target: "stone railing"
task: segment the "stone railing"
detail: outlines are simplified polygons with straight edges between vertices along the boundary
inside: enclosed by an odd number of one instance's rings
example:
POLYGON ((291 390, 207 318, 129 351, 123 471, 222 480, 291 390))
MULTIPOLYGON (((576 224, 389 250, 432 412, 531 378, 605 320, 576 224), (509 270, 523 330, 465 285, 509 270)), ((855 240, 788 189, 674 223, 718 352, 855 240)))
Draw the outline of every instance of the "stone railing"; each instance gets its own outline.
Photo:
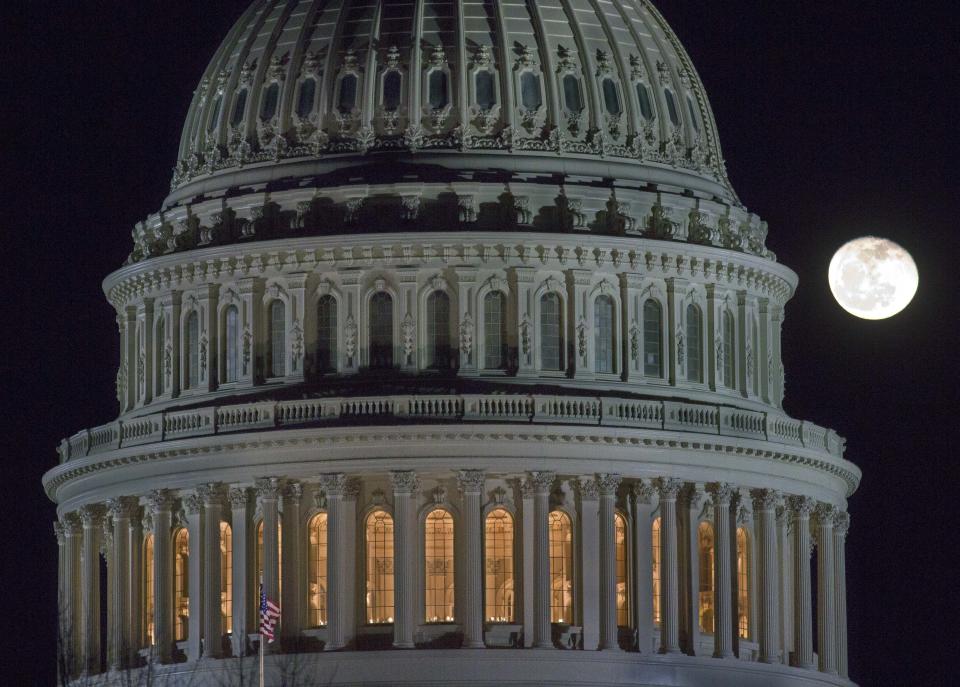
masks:
POLYGON ((412 420, 547 423, 657 429, 763 440, 777 444, 807 448, 839 458, 843 457, 845 440, 834 431, 778 413, 752 411, 724 405, 650 399, 631 399, 580 396, 465 394, 461 395, 416 395, 312 399, 276 402, 271 401, 162 412, 114 422, 79 432, 61 442, 58 448, 61 463, 78 457, 106 452, 115 449, 183 438, 274 428, 333 423, 339 420, 365 420, 374 424, 388 418, 397 421, 412 420))

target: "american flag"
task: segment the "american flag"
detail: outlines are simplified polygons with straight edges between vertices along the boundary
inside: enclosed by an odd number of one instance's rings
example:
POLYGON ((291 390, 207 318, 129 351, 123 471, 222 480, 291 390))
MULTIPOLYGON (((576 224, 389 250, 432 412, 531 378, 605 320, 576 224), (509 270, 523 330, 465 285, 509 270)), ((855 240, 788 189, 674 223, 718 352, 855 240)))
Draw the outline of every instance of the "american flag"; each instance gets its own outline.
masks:
POLYGON ((280 608, 272 601, 268 600, 263 584, 260 584, 260 634, 268 639, 268 643, 273 643, 275 639, 275 626, 280 617, 280 608))

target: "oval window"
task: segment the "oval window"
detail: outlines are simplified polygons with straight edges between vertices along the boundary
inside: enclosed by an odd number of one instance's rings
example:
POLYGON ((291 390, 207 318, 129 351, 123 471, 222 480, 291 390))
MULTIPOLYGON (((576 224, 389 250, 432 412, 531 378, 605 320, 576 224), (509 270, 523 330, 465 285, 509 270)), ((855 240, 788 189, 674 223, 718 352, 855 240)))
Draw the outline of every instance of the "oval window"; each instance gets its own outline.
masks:
POLYGON ((268 120, 276 115, 279 96, 279 84, 274 82, 265 90, 261 116, 262 120, 268 120))
POLYGON ((308 78, 301 83, 298 98, 296 112, 299 117, 304 118, 308 117, 313 112, 315 96, 316 88, 316 81, 312 78, 308 78))
POLYGON ((617 87, 612 78, 605 78, 602 83, 602 87, 605 107, 608 113, 614 116, 618 116, 622 113, 622 109, 619 95, 617 87))
POLYGON ((383 108, 387 111, 396 111, 401 105, 402 80, 401 74, 397 71, 389 71, 384 75, 383 82, 383 108))
POLYGON ((532 111, 538 110, 542 105, 542 100, 539 76, 533 72, 527 71, 520 76, 521 100, 524 109, 532 111))
POLYGON ((563 79, 564 104, 567 110, 573 112, 581 112, 583 108, 583 103, 579 80, 573 74, 567 74, 563 79))
POLYGON ((653 120, 653 110, 648 91, 646 87, 643 83, 637 83, 636 88, 641 115, 648 121, 653 120))
POLYGON ((338 102, 338 110, 343 113, 348 113, 353 111, 356 103, 358 80, 357 76, 352 74, 347 74, 342 78, 340 82, 338 102))
POLYGON ((496 104, 495 81, 494 75, 488 71, 481 71, 476 74, 475 80, 476 96, 477 105, 483 110, 491 110, 496 104))
POLYGON ((446 73, 440 70, 436 70, 430 73, 428 83, 428 103, 431 108, 435 110, 439 110, 445 108, 449 103, 448 77, 446 73))
POLYGON ((664 93, 668 110, 670 120, 673 125, 678 126, 680 122, 678 113, 674 97, 672 93, 669 89, 664 89, 664 93))
POLYGON ((246 108, 247 94, 247 90, 243 89, 238 93, 231 119, 231 125, 235 127, 239 125, 243 120, 246 108))

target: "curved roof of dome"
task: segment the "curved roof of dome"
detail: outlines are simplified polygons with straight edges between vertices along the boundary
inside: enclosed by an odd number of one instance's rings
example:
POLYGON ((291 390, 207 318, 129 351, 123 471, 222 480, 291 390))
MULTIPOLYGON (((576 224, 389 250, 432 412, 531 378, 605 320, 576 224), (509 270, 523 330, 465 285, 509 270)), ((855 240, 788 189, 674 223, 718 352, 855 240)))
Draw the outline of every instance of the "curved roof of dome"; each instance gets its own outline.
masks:
POLYGON ((738 203, 725 173, 714 118, 701 82, 684 48, 658 11, 646 0, 512 0, 459 3, 437 0, 255 0, 238 20, 213 57, 193 97, 185 124, 167 207, 189 198, 235 187, 320 174, 354 164, 380 164, 415 155, 418 163, 456 170, 501 170, 530 175, 554 174, 617 179, 619 183, 658 184, 686 189, 738 203))

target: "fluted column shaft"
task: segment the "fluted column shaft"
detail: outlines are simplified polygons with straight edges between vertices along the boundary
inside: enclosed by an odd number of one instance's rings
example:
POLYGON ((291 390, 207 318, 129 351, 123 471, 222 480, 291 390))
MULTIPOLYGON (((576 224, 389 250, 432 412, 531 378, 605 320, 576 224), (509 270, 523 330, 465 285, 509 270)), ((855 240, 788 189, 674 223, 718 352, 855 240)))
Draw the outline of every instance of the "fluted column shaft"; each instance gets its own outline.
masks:
POLYGON ((810 558, 810 541, 809 518, 815 504, 814 500, 809 497, 795 496, 790 501, 793 516, 794 610, 794 653, 792 665, 807 669, 813 669, 812 610, 810 558))
POLYGON ((79 609, 81 613, 80 622, 74 626, 79 630, 78 645, 82 672, 89 674, 100 672, 100 539, 103 525, 102 506, 89 505, 79 509, 82 522, 82 560, 76 561, 83 566, 79 571, 80 589, 79 609))
POLYGON ((837 674, 836 633, 835 571, 833 532, 834 508, 828 504, 821 503, 816 506, 817 534, 817 626, 819 671, 832 674, 837 674))
POLYGON ((219 658, 222 654, 222 626, 220 602, 222 585, 221 574, 220 524, 222 513, 223 490, 220 484, 208 484, 197 490, 203 501, 203 585, 203 658, 219 658))
POLYGON ((173 499, 166 491, 155 491, 148 496, 148 505, 153 519, 154 552, 153 569, 154 619, 154 637, 157 660, 161 663, 168 663, 172 662, 173 644, 173 604, 172 517, 173 499))
POLYGON ((598 564, 601 556, 600 546, 599 488, 596 479, 588 478, 576 483, 579 499, 579 531, 573 541, 579 541, 579 550, 574 553, 578 561, 577 566, 580 571, 579 598, 574 594, 575 603, 574 618, 564 619, 572 623, 575 617, 582 628, 581 646, 585 650, 598 650, 600 640, 600 604, 601 570, 598 564))
POLYGON ((338 650, 344 648, 353 639, 352 614, 353 585, 355 558, 355 547, 350 534, 350 527, 353 517, 352 506, 357 487, 342 472, 321 476, 321 485, 326 497, 328 539, 327 544, 327 605, 328 613, 326 650, 338 650))
POLYGON ((251 599, 256 596, 252 572, 252 520, 250 491, 246 488, 232 488, 229 493, 231 511, 232 559, 232 598, 231 602, 232 624, 232 651, 234 656, 244 656, 248 650, 247 641, 248 635, 258 623, 251 624, 251 599))
POLYGON ((534 488, 533 501, 533 516, 534 520, 533 535, 534 614, 533 625, 534 632, 533 647, 538 648, 553 648, 551 628, 549 538, 549 504, 550 490, 555 479, 555 472, 532 472, 528 477, 534 488))
POLYGON ((303 585, 304 577, 301 573, 302 561, 301 555, 302 547, 301 519, 300 514, 302 494, 302 485, 295 481, 286 485, 282 495, 283 510, 282 519, 282 576, 281 595, 282 631, 285 642, 293 648, 299 640, 304 618, 304 602, 306 598, 306 590, 303 585))
POLYGON ((616 546, 615 510, 616 504, 616 491, 621 481, 620 475, 602 474, 596 478, 599 490, 600 548, 600 650, 619 650, 617 615, 616 546))
POLYGON ((129 665, 132 648, 132 639, 130 635, 130 584, 131 580, 130 541, 130 521, 133 514, 134 503, 128 498, 123 497, 109 500, 108 505, 113 523, 113 541, 114 585, 112 590, 113 620, 109 634, 111 642, 111 668, 120 669, 129 665))
POLYGON ((465 543, 462 550, 465 558, 466 568, 463 578, 465 586, 463 620, 463 647, 468 648, 481 648, 485 647, 483 632, 483 575, 484 569, 482 555, 483 521, 481 500, 485 481, 483 472, 478 470, 461 470, 459 474, 459 483, 463 500, 463 530, 465 537, 465 543))
POLYGON ((752 492, 754 515, 758 530, 757 534, 758 568, 757 580, 759 595, 759 623, 758 636, 760 652, 758 662, 773 663, 779 660, 779 640, 781 631, 778 611, 780 587, 777 542, 776 506, 779 496, 775 491, 767 489, 759 489, 752 492))
POLYGON ((188 661, 195 661, 201 659, 202 649, 204 602, 204 553, 203 541, 205 532, 203 506, 203 500, 199 494, 194 493, 186 495, 182 500, 186 520, 188 536, 187 586, 189 594, 188 599, 187 641, 186 656, 188 661))
POLYGON ((677 524, 676 499, 682 483, 677 479, 659 479, 657 484, 660 494, 661 526, 661 653, 670 654, 679 653, 679 630, 678 587, 677 524))
POLYGON ((143 520, 141 514, 141 510, 138 505, 131 516, 129 527, 129 540, 130 552, 129 569, 130 573, 129 586, 129 604, 128 629, 129 647, 127 659, 130 665, 136 665, 139 659, 139 649, 144 648, 143 593, 143 520))
POLYGON ((700 590, 699 547, 699 517, 703 504, 704 493, 702 484, 691 483, 682 487, 677 497, 678 543, 678 610, 680 618, 678 631, 680 635, 682 647, 686 654, 693 656, 700 654, 701 636, 699 598, 700 590))
POLYGON ((790 515, 789 506, 786 501, 782 500, 777 504, 777 529, 780 595, 778 609, 780 613, 780 630, 781 662, 786 665, 790 665, 793 642, 793 561, 792 537, 790 530, 790 515))
POLYGON ((710 490, 714 512, 714 555, 715 559, 714 572, 714 600, 715 606, 714 635, 714 658, 733 658, 733 627, 732 586, 730 504, 733 488, 728 484, 715 484, 710 486, 710 490))
POLYGON ((522 552, 521 596, 523 629, 523 644, 525 648, 532 647, 534 642, 535 612, 534 608, 535 586, 534 563, 535 554, 534 541, 535 520, 534 515, 534 489, 532 480, 528 478, 520 481, 518 488, 522 504, 520 535, 522 552))
POLYGON ((256 488, 262 516, 263 538, 261 565, 263 569, 262 574, 262 580, 256 580, 255 584, 263 583, 263 588, 267 598, 275 603, 280 604, 279 591, 279 536, 278 503, 281 485, 277 478, 270 478, 257 481, 256 488))
POLYGON ((847 647, 846 577, 845 566, 845 544, 849 526, 849 514, 844 511, 840 511, 835 514, 834 520, 833 543, 834 568, 835 608, 835 632, 837 667, 839 675, 845 678, 849 677, 847 647))
POLYGON ((395 582, 394 604, 395 608, 394 625, 394 648, 414 648, 414 600, 416 596, 415 564, 414 557, 416 548, 415 544, 416 520, 414 493, 417 487, 417 480, 414 471, 396 471, 391 474, 393 487, 394 503, 394 548, 395 564, 394 568, 395 582))
MULTIPOLYGON (((117 569, 115 557, 114 531, 111 518, 108 514, 101 520, 100 539, 100 552, 104 560, 106 576, 105 586, 106 606, 106 627, 105 632, 107 645, 106 650, 106 663, 104 667, 108 668, 114 664, 115 644, 112 638, 112 628, 116 626, 115 603, 115 592, 117 581, 117 569)), ((98 671, 100 666, 99 653, 97 659, 98 671)))
POLYGON ((82 550, 84 532, 77 514, 69 513, 64 515, 60 523, 63 543, 62 548, 63 553, 62 590, 58 612, 60 617, 59 635, 60 667, 72 675, 84 667, 82 649, 82 638, 84 614, 82 592, 83 573, 85 569, 83 565, 82 550))
POLYGON ((633 568, 633 595, 634 624, 637 634, 637 648, 642 655, 650 654, 653 650, 653 626, 652 577, 652 515, 655 490, 648 480, 641 480, 633 485, 633 497, 634 527, 633 531, 634 553, 632 558, 633 568))

